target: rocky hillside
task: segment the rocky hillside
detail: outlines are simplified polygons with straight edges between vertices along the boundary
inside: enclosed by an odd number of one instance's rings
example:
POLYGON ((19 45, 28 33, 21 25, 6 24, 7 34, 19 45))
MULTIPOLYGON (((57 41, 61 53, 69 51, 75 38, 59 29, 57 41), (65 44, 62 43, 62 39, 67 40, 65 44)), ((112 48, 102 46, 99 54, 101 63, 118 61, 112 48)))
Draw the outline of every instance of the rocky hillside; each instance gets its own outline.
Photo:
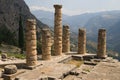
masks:
POLYGON ((25 23, 26 19, 30 18, 35 19, 37 20, 37 31, 40 32, 40 28, 45 27, 43 26, 47 26, 46 25, 39 21, 35 18, 36 17, 32 15, 28 7, 24 1, 25 0, 0 0, 0 43, 14 44, 15 46, 17 43, 17 37, 19 25, 19 19, 21 14, 22 18, 24 29, 26 24, 25 23))

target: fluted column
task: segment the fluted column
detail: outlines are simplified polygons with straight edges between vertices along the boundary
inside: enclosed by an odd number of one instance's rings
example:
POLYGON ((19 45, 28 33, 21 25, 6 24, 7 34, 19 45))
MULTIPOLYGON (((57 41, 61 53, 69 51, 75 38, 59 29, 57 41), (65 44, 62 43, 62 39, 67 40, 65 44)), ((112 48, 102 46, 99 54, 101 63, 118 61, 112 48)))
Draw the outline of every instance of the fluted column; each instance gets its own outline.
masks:
POLYGON ((26 62, 28 66, 35 66, 37 63, 37 57, 36 44, 37 46, 36 41, 36 20, 34 19, 29 19, 27 20, 26 33, 26 62))
POLYGON ((105 58, 106 56, 106 30, 104 29, 99 29, 98 36, 98 45, 97 52, 97 56, 101 58, 105 58))
POLYGON ((85 54, 86 52, 86 29, 79 29, 78 40, 78 54, 85 54))
POLYGON ((50 60, 51 58, 51 34, 49 29, 43 29, 42 32, 42 59, 46 60, 50 60))
POLYGON ((62 55, 62 10, 61 12, 62 5, 54 5, 55 11, 54 25, 54 54, 57 55, 62 55))
POLYGON ((63 25, 63 38, 62 39, 63 43, 62 46, 63 44, 63 49, 62 50, 64 53, 69 52, 70 52, 70 30, 68 25, 63 25))

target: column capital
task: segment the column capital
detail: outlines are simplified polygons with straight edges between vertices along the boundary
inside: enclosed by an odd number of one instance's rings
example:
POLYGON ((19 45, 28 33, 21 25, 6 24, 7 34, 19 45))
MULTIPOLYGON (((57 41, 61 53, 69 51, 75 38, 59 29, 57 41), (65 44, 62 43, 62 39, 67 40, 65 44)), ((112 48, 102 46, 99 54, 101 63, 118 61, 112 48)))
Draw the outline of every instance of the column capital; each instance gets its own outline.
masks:
POLYGON ((54 8, 62 8, 62 5, 56 4, 55 3, 54 8))
POLYGON ((31 24, 32 25, 36 25, 36 20, 34 19, 27 19, 27 23, 31 24))
POLYGON ((98 30, 101 32, 102 31, 106 31, 106 29, 102 28, 98 30))

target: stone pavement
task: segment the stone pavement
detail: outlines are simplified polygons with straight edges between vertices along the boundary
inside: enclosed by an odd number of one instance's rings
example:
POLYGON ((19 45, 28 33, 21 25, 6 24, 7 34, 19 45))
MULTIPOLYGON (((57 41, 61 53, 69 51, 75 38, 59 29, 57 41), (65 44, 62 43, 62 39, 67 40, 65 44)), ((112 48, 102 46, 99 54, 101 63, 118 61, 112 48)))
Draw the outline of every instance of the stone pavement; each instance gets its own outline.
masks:
POLYGON ((120 62, 110 63, 112 62, 102 62, 100 63, 87 75, 83 77, 83 80, 120 80, 120 62))
MULTIPOLYGON (((40 80, 42 78, 43 80, 47 80, 48 76, 50 78, 55 78, 52 80, 56 79, 57 80, 120 80, 120 62, 114 59, 108 57, 107 59, 99 60, 101 59, 92 59, 91 61, 95 60, 99 62, 98 63, 97 65, 83 64, 79 67, 77 69, 76 66, 71 64, 58 63, 60 62, 70 57, 71 57, 71 55, 63 55, 61 56, 52 56, 52 59, 50 60, 38 60, 38 64, 41 66, 36 67, 36 69, 31 70, 23 69, 24 72, 25 70, 25 72, 17 76, 16 77, 17 80, 40 80), (73 75, 69 74, 69 72, 74 72, 79 74, 77 75, 73 75), (67 75, 65 78, 64 75, 67 75), (64 77, 64 79, 61 78, 64 77), (100 62, 98 61, 100 60, 100 62)), ((14 63, 15 61, 7 61, 9 62, 5 62, 6 65, 7 64, 14 63)), ((25 63, 25 60, 18 60, 19 63, 25 63)), ((72 55, 72 56, 81 57, 81 55, 72 55)), ((4 64, 4 61, 3 63, 1 60, 1 64, 4 64)), ((86 54, 89 56, 91 55, 86 54)), ((16 62, 17 63, 17 60, 16 62)))

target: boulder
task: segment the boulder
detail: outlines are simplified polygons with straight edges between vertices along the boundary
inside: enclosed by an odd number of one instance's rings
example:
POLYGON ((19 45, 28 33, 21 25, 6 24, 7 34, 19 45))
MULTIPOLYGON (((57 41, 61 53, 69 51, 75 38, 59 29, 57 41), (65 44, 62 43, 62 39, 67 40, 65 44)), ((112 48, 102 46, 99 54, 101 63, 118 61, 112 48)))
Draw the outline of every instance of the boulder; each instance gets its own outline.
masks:
POLYGON ((17 68, 16 65, 8 65, 4 67, 4 74, 13 74, 17 72, 17 68))

